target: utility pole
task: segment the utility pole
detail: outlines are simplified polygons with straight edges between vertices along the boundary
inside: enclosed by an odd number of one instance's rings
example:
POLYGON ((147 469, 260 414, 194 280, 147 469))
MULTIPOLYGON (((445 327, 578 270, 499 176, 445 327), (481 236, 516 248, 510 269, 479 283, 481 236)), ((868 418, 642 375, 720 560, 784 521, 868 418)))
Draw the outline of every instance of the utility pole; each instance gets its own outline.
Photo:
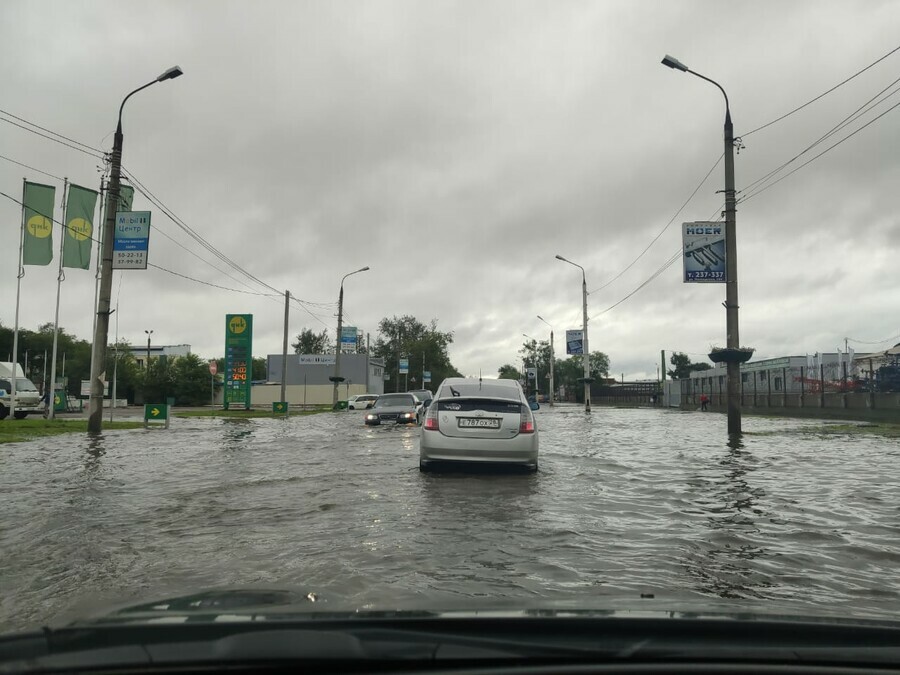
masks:
MULTIPOLYGON (((290 292, 286 289, 285 294, 284 321, 281 378, 280 401, 286 402, 286 384, 287 358, 289 335, 289 310, 290 292)), ((284 413, 287 415, 287 408, 284 413)))
POLYGON ((663 65, 683 72, 687 72, 716 86, 724 96, 726 108, 724 127, 725 185, 726 285, 726 344, 728 357, 726 361, 727 385, 727 427, 729 436, 742 433, 740 354, 738 286, 736 243, 736 196, 734 172, 734 151, 735 141, 728 97, 723 87, 715 81, 690 69, 674 57, 666 55, 662 61, 663 65))
POLYGON ((335 357, 335 368, 333 377, 329 378, 333 381, 333 405, 337 405, 339 396, 338 387, 339 384, 344 378, 340 376, 341 346, 343 298, 344 294, 343 284, 345 279, 350 276, 362 272, 367 271, 371 268, 367 266, 347 274, 342 277, 340 288, 339 297, 337 333, 337 341, 335 357))
POLYGON ((91 388, 88 433, 99 433, 102 429, 102 413, 104 393, 104 382, 111 302, 113 245, 117 205, 119 198, 123 140, 122 125, 122 112, 125 104, 132 95, 158 82, 176 78, 184 73, 179 66, 174 66, 163 73, 154 80, 130 92, 123 100, 120 106, 113 148, 110 158, 110 178, 105 210, 105 220, 102 236, 102 257, 100 269, 100 289, 96 312, 97 318, 92 346, 92 367, 90 379, 91 388))

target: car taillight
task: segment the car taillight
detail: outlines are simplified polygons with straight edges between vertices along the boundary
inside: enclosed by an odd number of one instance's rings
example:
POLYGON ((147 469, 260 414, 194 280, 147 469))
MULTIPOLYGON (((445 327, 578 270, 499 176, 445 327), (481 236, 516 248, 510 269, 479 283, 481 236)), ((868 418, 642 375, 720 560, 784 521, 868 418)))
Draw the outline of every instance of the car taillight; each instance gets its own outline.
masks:
POLYGON ((534 433, 535 429, 533 416, 530 409, 523 407, 520 414, 520 422, 519 433, 534 433))
POLYGON ((427 430, 439 430, 439 426, 437 406, 432 404, 428 409, 423 427, 427 430))

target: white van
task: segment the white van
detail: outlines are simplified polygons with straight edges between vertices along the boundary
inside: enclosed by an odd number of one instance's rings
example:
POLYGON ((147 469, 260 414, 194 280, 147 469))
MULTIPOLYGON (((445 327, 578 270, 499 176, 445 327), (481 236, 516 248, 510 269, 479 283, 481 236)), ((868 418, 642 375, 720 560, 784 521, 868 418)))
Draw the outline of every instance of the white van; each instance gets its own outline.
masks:
POLYGON ((41 402, 41 396, 37 388, 25 375, 21 365, 10 362, 0 362, 0 420, 5 419, 12 409, 12 399, 11 395, 13 374, 15 373, 16 398, 15 405, 15 419, 21 419, 30 414, 40 414, 44 411, 41 402))

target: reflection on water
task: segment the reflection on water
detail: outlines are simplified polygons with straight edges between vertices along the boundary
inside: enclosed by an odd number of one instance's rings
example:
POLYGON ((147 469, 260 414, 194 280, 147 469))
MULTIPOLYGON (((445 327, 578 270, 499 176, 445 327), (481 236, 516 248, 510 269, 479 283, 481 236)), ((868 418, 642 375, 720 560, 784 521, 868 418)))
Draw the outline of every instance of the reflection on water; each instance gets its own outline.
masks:
POLYGON ((204 588, 263 584, 315 591, 328 607, 468 606, 472 603, 539 606, 560 601, 586 607, 631 607, 651 595, 677 609, 686 603, 757 603, 756 608, 788 604, 803 612, 837 608, 845 613, 894 616, 900 604, 900 528, 897 524, 896 487, 900 482, 900 442, 872 437, 837 438, 796 432, 817 423, 745 418, 746 435, 725 440, 725 417, 663 410, 598 408, 588 416, 577 406, 538 410, 542 468, 535 474, 488 471, 419 473, 417 428, 366 428, 358 415, 333 413, 277 419, 182 419, 170 429, 67 436, 2 446, 0 481, 0 627, 20 627, 74 612, 88 600, 112 603, 200 591, 204 588))

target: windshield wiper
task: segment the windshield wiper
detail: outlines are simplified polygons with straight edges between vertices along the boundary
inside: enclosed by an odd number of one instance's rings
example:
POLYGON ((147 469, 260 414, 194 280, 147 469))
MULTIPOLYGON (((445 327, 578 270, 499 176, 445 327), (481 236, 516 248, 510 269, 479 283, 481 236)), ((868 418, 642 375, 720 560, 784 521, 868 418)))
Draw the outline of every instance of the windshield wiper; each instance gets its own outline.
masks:
POLYGON ((460 393, 451 386, 449 386, 450 391, 453 397, 460 397, 461 395, 460 393))

